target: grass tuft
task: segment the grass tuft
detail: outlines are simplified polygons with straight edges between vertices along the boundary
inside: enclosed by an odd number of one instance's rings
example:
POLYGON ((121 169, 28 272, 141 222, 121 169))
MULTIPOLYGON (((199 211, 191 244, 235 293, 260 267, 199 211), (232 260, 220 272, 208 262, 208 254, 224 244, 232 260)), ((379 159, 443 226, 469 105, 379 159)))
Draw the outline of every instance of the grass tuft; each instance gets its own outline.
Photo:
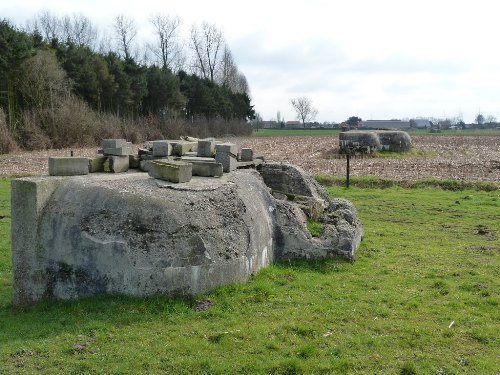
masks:
POLYGON ((323 224, 315 220, 310 218, 307 222, 307 227, 312 237, 320 237, 322 236, 324 232, 324 228, 323 224))
MULTIPOLYGON (((409 189, 428 188, 454 191, 471 190, 491 192, 500 190, 500 183, 484 181, 470 181, 446 179, 437 179, 433 178, 421 179, 415 181, 401 180, 394 180, 372 176, 352 176, 350 179, 350 185, 354 187, 363 188, 383 188, 400 187, 409 189)), ((345 186, 346 182, 345 177, 337 176, 329 176, 321 175, 315 177, 316 181, 325 186, 345 186)))

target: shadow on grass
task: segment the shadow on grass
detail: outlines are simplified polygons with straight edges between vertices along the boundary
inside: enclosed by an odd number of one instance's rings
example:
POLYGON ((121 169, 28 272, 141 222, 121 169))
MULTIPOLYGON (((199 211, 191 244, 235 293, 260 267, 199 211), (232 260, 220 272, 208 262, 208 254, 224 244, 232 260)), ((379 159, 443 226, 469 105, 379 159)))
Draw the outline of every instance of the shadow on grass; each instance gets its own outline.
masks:
POLYGON ((331 258, 314 260, 295 260, 281 261, 276 263, 275 265, 278 269, 282 269, 298 271, 304 271, 313 272, 321 274, 325 274, 337 272, 342 272, 347 270, 353 263, 341 257, 335 257, 331 258))
POLYGON ((47 300, 26 309, 17 309, 10 304, 0 308, 0 347, 5 343, 19 339, 25 340, 30 339, 45 338, 65 333, 78 333, 85 329, 89 331, 107 329, 111 327, 121 327, 157 319, 166 319, 170 316, 184 316, 195 313, 195 300, 191 298, 169 298, 161 296, 148 298, 137 298, 122 296, 99 296, 97 297, 72 301, 59 301, 47 300))
POLYGON ((298 274, 311 272, 321 274, 333 273, 347 271, 352 264, 341 258, 332 258, 324 260, 296 260, 277 263, 260 271, 247 284, 232 284, 220 287, 209 293, 192 297, 180 297, 174 298, 162 296, 146 298, 136 298, 124 296, 102 296, 72 301, 60 301, 48 300, 26 309, 16 309, 11 304, 0 306, 0 345, 20 338, 24 340, 45 338, 65 333, 75 334, 83 331, 104 330, 126 326, 154 320, 167 320, 181 317, 195 317, 198 313, 196 309, 197 301, 219 296, 226 296, 221 303, 228 304, 232 300, 236 301, 262 287, 267 285, 268 281, 278 279, 282 276, 286 279, 298 274))

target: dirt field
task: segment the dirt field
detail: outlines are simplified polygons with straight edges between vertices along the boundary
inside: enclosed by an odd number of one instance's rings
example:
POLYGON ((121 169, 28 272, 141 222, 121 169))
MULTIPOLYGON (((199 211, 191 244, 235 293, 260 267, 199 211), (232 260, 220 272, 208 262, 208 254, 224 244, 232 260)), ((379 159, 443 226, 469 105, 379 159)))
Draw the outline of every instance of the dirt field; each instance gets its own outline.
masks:
MULTIPOLYGON (((400 180, 404 179, 413 180, 432 177, 437 178, 490 181, 500 182, 500 136, 413 136, 414 151, 404 157, 393 157, 355 159, 351 161, 351 176, 376 176, 400 180)), ((300 166, 313 175, 345 175, 346 160, 338 157, 338 138, 333 136, 314 137, 309 136, 287 137, 250 137, 225 139, 243 146, 252 148, 254 152, 265 156, 266 160, 285 161, 300 166)), ((70 149, 33 152, 24 152, 0 156, 0 176, 48 173, 47 160, 48 156, 70 156, 70 149)), ((92 156, 97 154, 97 148, 74 149, 74 156, 92 156)))

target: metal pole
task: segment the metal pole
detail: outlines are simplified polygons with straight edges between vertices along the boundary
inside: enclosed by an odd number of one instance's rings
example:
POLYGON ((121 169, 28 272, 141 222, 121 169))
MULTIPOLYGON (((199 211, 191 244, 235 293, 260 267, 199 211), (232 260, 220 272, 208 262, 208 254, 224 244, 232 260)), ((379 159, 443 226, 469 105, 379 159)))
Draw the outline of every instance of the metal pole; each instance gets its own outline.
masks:
POLYGON ((346 161, 347 161, 346 176, 346 188, 349 188, 350 182, 350 154, 348 151, 346 161))

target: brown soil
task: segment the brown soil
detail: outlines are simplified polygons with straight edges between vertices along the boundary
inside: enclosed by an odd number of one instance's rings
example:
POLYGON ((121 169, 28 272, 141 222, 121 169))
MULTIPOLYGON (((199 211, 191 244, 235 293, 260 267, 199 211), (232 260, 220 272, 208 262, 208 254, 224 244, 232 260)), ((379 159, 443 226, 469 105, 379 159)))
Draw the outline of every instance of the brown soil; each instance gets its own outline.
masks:
MULTIPOLYGON (((432 177, 437 178, 500 182, 500 136, 412 136, 415 150, 404 157, 399 156, 395 157, 356 158, 351 161, 351 176, 375 176, 399 180, 413 180, 432 177)), ((345 175, 346 160, 338 155, 338 137, 330 136, 319 137, 307 136, 289 137, 262 138, 256 137, 232 138, 227 140, 253 149, 255 153, 264 155, 267 160, 288 162, 300 166, 312 175, 345 175)), ((70 149, 29 152, 22 152, 5 155, 0 155, 0 176, 5 176, 48 173, 47 160, 49 156, 70 156, 70 149)), ((97 154, 97 148, 74 149, 74 156, 92 156, 97 154)))

